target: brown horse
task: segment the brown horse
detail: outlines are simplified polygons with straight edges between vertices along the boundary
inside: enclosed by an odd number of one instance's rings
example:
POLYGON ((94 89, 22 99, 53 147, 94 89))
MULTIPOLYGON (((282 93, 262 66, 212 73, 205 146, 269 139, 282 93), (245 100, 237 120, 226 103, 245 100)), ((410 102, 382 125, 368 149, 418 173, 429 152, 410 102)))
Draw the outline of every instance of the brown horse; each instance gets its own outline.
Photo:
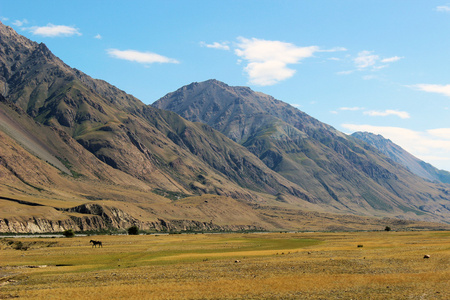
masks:
POLYGON ((97 245, 100 247, 102 247, 102 242, 100 241, 90 240, 90 243, 92 243, 92 247, 95 247, 93 246, 97 247, 97 245))

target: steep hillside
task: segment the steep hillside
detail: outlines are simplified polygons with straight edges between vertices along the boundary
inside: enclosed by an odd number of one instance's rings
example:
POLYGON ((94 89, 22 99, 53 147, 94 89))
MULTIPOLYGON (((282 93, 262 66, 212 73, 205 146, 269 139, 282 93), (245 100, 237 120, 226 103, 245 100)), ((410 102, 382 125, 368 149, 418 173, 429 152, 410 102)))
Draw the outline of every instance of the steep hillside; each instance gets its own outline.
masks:
MULTIPOLYGON (((303 199, 314 199, 305 190, 272 171, 256 157, 244 148, 207 126, 190 122, 173 113, 156 109, 145 105, 135 98, 103 81, 93 79, 78 70, 72 69, 51 53, 44 44, 37 44, 19 35, 9 27, 0 24, 0 80, 5 95, 0 98, 0 124, 2 144, 0 163, 2 178, 0 185, 0 195, 4 200, 45 204, 55 202, 51 209, 79 205, 91 200, 135 202, 141 205, 162 201, 160 195, 175 199, 195 195, 211 194, 222 195, 223 206, 231 205, 231 197, 247 203, 263 203, 273 201, 281 191, 306 206, 310 204, 303 199)), ((172 213, 162 213, 166 222, 177 217, 176 210, 172 213)), ((172 200, 163 202, 170 207, 172 200)), ((158 218, 152 213, 151 222, 158 218)))
POLYGON ((318 204, 352 213, 379 215, 386 213, 394 213, 398 215, 420 216, 426 212, 438 212, 443 219, 447 220, 449 211, 449 197, 444 187, 424 181, 398 165, 394 165, 377 151, 358 141, 311 117, 297 109, 270 96, 255 92, 246 87, 232 87, 214 79, 199 83, 193 83, 168 94, 153 104, 154 107, 171 110, 191 120, 205 123, 222 132, 232 139, 240 143, 257 156, 269 167, 290 181, 296 183, 318 199, 318 204))
MULTIPOLYGON (((186 120, 175 113, 149 106, 104 81, 93 79, 80 71, 69 67, 52 53, 45 45, 32 42, 0 23, 0 83, 3 87, 0 100, 0 231, 57 231, 69 228, 80 230, 123 228, 136 224, 149 230, 261 230, 337 228, 354 229, 363 226, 374 228, 390 221, 341 214, 403 218, 426 221, 448 222, 448 189, 423 181, 404 170, 396 168, 362 142, 358 142, 280 101, 246 88, 233 88, 214 80, 182 88, 197 110, 190 114, 192 120, 196 116, 209 115, 209 125, 186 120), (197 104, 196 99, 203 99, 203 104, 197 104), (211 107, 203 112, 202 107, 211 107)), ((403 222, 404 227, 437 225, 403 222)))
POLYGON ((412 155, 396 144, 380 135, 366 132, 354 132, 352 136, 362 140, 374 147, 394 161, 402 165, 415 174, 428 180, 435 181, 439 181, 443 183, 450 183, 450 172, 444 170, 440 170, 425 162, 412 155))
POLYGON ((305 198, 307 193, 269 169, 252 155, 220 134, 207 127, 191 123, 172 113, 165 112, 146 106, 138 100, 103 81, 93 79, 79 71, 71 68, 51 53, 44 44, 38 44, 24 39, 10 28, 2 25, 0 51, 4 55, 1 67, 4 71, 1 80, 7 87, 7 99, 22 109, 39 123, 64 131, 98 159, 112 167, 145 182, 154 188, 189 194, 215 193, 250 199, 256 198, 242 188, 249 188, 254 191, 275 194, 281 191, 305 198))

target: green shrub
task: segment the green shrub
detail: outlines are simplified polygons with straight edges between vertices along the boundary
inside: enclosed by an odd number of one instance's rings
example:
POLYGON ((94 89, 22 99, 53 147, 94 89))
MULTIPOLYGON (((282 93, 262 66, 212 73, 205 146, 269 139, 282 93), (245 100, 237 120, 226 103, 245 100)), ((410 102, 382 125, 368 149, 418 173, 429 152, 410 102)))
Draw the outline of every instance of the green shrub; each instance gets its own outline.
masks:
POLYGON ((70 238, 75 236, 75 234, 72 229, 67 229, 69 230, 66 230, 62 233, 65 237, 70 238))
POLYGON ((25 245, 20 241, 16 242, 15 242, 13 246, 14 249, 17 250, 21 250, 25 251, 28 250, 29 247, 25 245))
POLYGON ((388 226, 386 226, 385 229, 385 231, 391 231, 391 228, 388 226))
POLYGON ((138 235, 139 233, 139 228, 135 225, 132 226, 127 230, 129 235, 138 235))

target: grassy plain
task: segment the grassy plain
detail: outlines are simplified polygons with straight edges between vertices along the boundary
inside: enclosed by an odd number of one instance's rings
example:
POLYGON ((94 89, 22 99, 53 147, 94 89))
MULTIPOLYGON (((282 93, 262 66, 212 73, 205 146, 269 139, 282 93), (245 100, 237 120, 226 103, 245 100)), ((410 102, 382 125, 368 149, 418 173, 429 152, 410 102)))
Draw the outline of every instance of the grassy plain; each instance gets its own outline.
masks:
POLYGON ((450 299, 450 232, 392 232, 311 233, 196 234, 121 236, 101 236, 66 238, 0 238, 0 299, 14 298, 33 299, 363 299, 450 299), (104 248, 91 248, 89 239, 101 240, 104 248), (423 258, 425 254, 431 255, 428 259, 423 258))

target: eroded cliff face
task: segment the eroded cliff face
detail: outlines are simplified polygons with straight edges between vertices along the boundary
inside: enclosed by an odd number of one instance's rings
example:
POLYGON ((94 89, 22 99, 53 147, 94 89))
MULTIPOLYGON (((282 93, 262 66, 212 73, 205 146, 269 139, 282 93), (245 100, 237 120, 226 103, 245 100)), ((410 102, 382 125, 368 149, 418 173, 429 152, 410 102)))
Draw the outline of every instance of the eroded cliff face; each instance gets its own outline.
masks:
POLYGON ((0 233, 56 233, 71 229, 77 231, 125 230, 134 225, 138 226, 142 230, 149 230, 161 232, 172 231, 228 231, 251 230, 264 230, 264 228, 251 225, 217 225, 212 222, 204 222, 193 220, 180 220, 158 219, 154 221, 142 221, 134 217, 120 209, 110 206, 105 206, 93 203, 94 204, 85 204, 72 208, 61 210, 61 219, 55 220, 39 217, 26 218, 16 217, 0 219, 0 233))

